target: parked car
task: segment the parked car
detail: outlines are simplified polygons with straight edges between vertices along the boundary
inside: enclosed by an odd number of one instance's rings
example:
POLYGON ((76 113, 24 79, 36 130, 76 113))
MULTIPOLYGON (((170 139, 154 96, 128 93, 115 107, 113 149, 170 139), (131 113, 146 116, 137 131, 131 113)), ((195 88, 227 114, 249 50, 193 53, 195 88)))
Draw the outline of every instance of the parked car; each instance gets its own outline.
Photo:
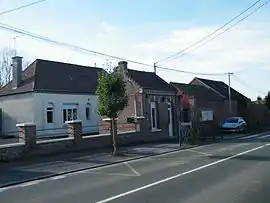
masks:
POLYGON ((222 132, 245 132, 247 127, 247 125, 245 121, 242 117, 229 117, 224 120, 225 121, 221 124, 221 128, 220 126, 222 132))

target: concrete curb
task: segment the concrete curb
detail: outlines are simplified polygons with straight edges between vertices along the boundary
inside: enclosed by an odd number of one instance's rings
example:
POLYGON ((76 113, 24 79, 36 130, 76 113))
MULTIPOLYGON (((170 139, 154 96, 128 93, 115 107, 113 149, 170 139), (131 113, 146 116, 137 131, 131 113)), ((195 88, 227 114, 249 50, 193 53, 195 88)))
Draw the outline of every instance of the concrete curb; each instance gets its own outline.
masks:
MULTIPOLYGON (((129 158, 125 160, 117 161, 109 163, 103 164, 98 165, 94 166, 87 167, 71 170, 66 171, 54 174, 47 175, 36 177, 31 178, 17 181, 10 182, 5 184, 0 184, 0 189, 7 188, 5 187, 10 187, 16 185, 29 182, 34 181, 51 178, 56 176, 65 175, 78 172, 85 171, 92 169, 104 167, 104 166, 115 165, 117 164, 140 159, 145 159, 151 157, 159 156, 160 155, 167 154, 183 150, 187 149, 194 148, 202 146, 205 146, 221 142, 231 141, 232 140, 237 139, 241 137, 247 136, 249 135, 242 135, 244 136, 239 136, 231 138, 231 139, 221 140, 203 145, 196 145, 185 148, 176 149, 165 152, 155 154, 151 155, 146 155, 140 156, 133 158, 129 158)), ((266 132, 268 133, 258 133, 261 134, 266 134, 270 133, 270 132, 266 132)))

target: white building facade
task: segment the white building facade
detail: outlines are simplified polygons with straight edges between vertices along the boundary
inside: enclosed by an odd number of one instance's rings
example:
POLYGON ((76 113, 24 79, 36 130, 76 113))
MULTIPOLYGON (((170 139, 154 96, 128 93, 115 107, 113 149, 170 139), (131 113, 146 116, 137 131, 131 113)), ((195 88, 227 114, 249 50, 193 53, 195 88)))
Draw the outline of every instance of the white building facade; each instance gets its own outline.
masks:
POLYGON ((98 134, 99 128, 99 117, 97 113, 97 97, 95 91, 97 87, 98 75, 103 70, 99 68, 82 66, 78 65, 38 59, 31 64, 22 72, 22 58, 17 56, 13 58, 13 80, 4 87, 0 89, 0 108, 2 111, 2 136, 18 134, 18 130, 15 124, 22 123, 33 123, 36 125, 37 135, 41 137, 54 136, 58 136, 62 137, 67 135, 67 126, 66 121, 77 120, 82 120, 83 133, 88 134, 98 134))
POLYGON ((16 124, 21 123, 36 123, 37 135, 41 137, 52 136, 65 136, 67 132, 67 126, 66 121, 75 120, 82 120, 83 129, 83 133, 90 134, 98 134, 98 125, 99 117, 97 113, 97 95, 78 95, 66 94, 38 93, 34 92, 32 93, 26 93, 1 97, 0 98, 0 107, 2 110, 2 131, 3 135, 15 134, 17 130, 16 124))

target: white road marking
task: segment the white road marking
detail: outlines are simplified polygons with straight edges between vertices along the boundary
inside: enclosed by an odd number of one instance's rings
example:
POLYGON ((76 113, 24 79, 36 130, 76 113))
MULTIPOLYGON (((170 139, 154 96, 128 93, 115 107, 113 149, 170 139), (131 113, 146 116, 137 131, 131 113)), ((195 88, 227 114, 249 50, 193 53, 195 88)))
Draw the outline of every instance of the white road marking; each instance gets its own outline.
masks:
POLYGON ((254 134, 256 135, 252 135, 245 137, 238 138, 241 140, 252 138, 261 136, 259 135, 261 134, 254 134))
POLYGON ((19 187, 26 187, 38 184, 39 183, 44 181, 42 180, 36 180, 34 181, 28 182, 20 184, 19 187))
POLYGON ((138 176, 140 176, 140 173, 135 170, 129 163, 125 162, 124 163, 132 172, 138 176))
POLYGON ((264 145, 239 153, 234 155, 208 164, 193 169, 185 172, 183 173, 177 174, 177 175, 166 178, 141 187, 131 190, 127 192, 116 195, 100 201, 96 202, 97 203, 104 203, 112 201, 128 195, 141 191, 160 184, 164 183, 169 181, 180 177, 186 175, 190 174, 203 169, 206 168, 213 166, 232 159, 257 150, 261 149, 269 145, 264 145))
POLYGON ((60 176, 55 176, 50 178, 50 180, 55 180, 62 179, 66 177, 66 175, 58 175, 60 176))
POLYGON ((106 175, 121 176, 134 177, 138 176, 134 174, 130 174, 118 173, 112 173, 108 172, 110 173, 102 172, 95 171, 91 171, 87 173, 96 174, 106 175))
POLYGON ((212 154, 207 153, 198 151, 196 150, 188 149, 187 151, 193 152, 199 154, 206 156, 211 156, 212 154))
POLYGON ((259 139, 263 139, 269 137, 270 137, 270 135, 266 135, 258 138, 259 139))

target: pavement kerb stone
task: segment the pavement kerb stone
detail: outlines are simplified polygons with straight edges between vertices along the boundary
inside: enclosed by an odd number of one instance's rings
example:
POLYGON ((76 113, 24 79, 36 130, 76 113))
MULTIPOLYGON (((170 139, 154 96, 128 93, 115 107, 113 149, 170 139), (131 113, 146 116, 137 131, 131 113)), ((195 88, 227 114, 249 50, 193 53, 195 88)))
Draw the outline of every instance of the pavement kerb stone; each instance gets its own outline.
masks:
MULTIPOLYGON (((114 165, 125 162, 130 161, 141 159, 145 159, 151 157, 153 157, 161 155, 179 151, 192 148, 196 148, 202 146, 206 146, 211 145, 216 143, 218 142, 213 142, 215 143, 208 143, 204 145, 194 145, 188 146, 190 147, 176 149, 165 152, 158 153, 153 155, 148 155, 140 156, 133 158, 128 158, 125 160, 117 161, 109 163, 97 165, 95 166, 87 167, 71 170, 66 171, 55 174, 53 174, 42 176, 26 179, 18 181, 11 182, 4 184, 0 184, 0 189, 3 188, 12 186, 20 184, 44 179, 51 178, 56 176, 65 175, 78 172, 85 171, 92 169, 104 167, 105 166, 114 165)), ((229 141, 235 139, 237 139, 241 137, 248 136, 246 135, 242 135, 244 136, 234 137, 230 139, 222 140, 222 138, 219 142, 229 141)), ((266 132, 264 133, 259 133, 260 135, 269 134, 270 132, 266 132)))

